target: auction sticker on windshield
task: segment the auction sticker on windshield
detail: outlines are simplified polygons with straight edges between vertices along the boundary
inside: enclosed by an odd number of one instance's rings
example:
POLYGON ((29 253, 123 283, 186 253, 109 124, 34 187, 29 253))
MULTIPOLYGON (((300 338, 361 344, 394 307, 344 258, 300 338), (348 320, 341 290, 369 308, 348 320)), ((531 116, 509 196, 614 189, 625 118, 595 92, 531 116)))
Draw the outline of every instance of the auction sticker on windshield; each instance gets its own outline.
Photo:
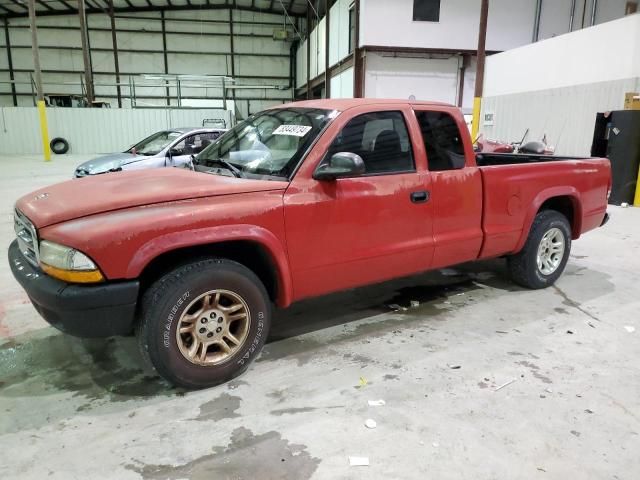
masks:
POLYGON ((273 132, 274 135, 287 135, 301 137, 305 136, 311 129, 311 126, 295 125, 290 125, 284 124, 286 125, 281 125, 276 129, 273 132))

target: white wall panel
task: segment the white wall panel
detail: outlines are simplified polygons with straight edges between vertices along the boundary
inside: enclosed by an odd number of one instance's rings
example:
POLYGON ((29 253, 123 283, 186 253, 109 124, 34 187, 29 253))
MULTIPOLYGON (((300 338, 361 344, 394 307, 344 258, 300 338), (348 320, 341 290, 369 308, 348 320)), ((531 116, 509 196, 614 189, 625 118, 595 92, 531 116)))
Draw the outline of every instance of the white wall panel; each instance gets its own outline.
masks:
MULTIPOLYGON (((395 0, 391 2, 384 0, 363 0, 361 6, 361 45, 427 48, 473 49, 477 47, 480 0, 441 0, 440 22, 413 21, 413 0, 395 0)), ((528 43, 531 39, 535 4, 534 0, 491 0, 490 5, 487 39, 487 48, 491 50, 504 50, 528 43)))
POLYGON ((297 49, 296 58, 296 87, 300 87, 306 84, 307 78, 307 40, 302 41, 297 49))
MULTIPOLYGON (((47 114, 50 137, 64 137, 70 142, 70 153, 105 153, 121 151, 137 141, 159 130, 175 127, 201 126, 204 118, 224 118, 229 125, 229 113, 222 110, 194 109, 101 109, 49 108, 47 114)), ((24 154, 41 153, 41 146, 37 108, 9 107, 0 109, 0 121, 3 125, 0 129, 0 141, 6 153, 24 154)))
POLYGON ((337 0, 330 10, 330 36, 329 41, 330 45, 329 58, 330 65, 334 65, 349 54, 349 7, 353 0, 337 0))
POLYGON ((354 76, 354 68, 350 68, 331 78, 331 98, 353 98, 354 76))
POLYGON ((419 100, 441 101, 449 103, 457 103, 456 93, 458 84, 458 57, 442 59, 408 58, 388 56, 380 54, 367 54, 366 62, 365 87, 365 96, 375 98, 392 98, 407 99, 412 95, 419 100))
POLYGON ((602 82, 640 76, 640 14, 628 17, 539 42, 488 57, 486 65, 484 95, 492 96, 602 82))
POLYGON ((630 91, 640 91, 640 78, 626 79, 527 92, 491 97, 483 99, 483 113, 490 112, 494 114, 494 126, 480 125, 480 131, 490 138, 512 141, 520 140, 526 129, 530 128, 529 140, 539 140, 546 134, 549 142, 556 147, 556 153, 560 155, 568 155, 589 156, 592 141, 596 115, 599 112, 623 109, 624 93, 630 91))

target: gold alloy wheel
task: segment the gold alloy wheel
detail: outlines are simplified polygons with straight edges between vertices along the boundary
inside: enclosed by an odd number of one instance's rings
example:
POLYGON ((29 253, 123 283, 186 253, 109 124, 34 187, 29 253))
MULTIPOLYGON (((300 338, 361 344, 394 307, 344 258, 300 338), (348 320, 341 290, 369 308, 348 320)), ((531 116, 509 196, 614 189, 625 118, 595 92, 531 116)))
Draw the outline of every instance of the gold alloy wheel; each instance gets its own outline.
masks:
POLYGON ((212 366, 226 361, 242 347, 247 338, 251 321, 249 309, 245 301, 236 293, 221 288, 204 293, 196 298, 184 311, 178 323, 176 331, 176 338, 181 353, 189 361, 194 364, 204 366, 212 366))

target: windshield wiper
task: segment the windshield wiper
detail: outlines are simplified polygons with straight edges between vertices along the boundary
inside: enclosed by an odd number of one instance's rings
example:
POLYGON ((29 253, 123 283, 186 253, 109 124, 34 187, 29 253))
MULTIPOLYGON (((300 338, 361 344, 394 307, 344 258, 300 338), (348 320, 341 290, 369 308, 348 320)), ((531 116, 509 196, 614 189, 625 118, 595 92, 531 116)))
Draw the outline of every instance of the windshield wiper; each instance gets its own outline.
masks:
POLYGON ((205 162, 208 163, 217 163, 221 165, 228 170, 232 172, 233 175, 237 178, 243 178, 244 174, 241 170, 231 163, 222 159, 218 158, 216 159, 206 159, 205 162))

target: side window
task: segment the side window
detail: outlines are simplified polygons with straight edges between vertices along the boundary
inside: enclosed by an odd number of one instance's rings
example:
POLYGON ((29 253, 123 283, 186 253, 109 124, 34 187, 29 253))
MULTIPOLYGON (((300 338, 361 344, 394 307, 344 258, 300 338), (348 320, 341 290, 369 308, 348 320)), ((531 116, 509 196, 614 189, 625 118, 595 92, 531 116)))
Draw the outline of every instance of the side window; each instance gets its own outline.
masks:
POLYGON ((410 140, 404 118, 401 112, 393 111, 386 112, 375 112, 361 115, 350 120, 334 140, 328 151, 326 160, 336 153, 341 152, 349 152, 357 154, 362 158, 365 165, 365 174, 375 174, 414 171, 415 169, 410 140))
POLYGON ((444 112, 426 111, 417 111, 416 115, 421 131, 426 150, 428 162, 428 167, 430 171, 441 171, 465 168, 465 153, 461 135, 457 125, 453 117, 449 114, 444 112))

